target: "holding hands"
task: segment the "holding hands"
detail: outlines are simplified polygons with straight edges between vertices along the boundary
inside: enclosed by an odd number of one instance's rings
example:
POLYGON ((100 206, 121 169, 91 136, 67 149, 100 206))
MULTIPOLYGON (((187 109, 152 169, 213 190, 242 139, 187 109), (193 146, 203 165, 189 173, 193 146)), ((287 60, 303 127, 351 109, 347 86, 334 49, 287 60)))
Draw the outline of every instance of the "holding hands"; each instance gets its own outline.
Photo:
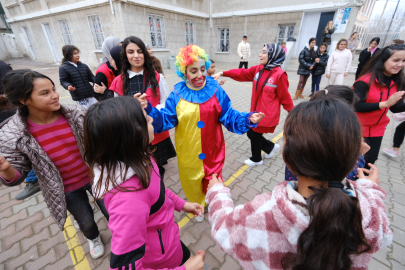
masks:
POLYGON ((212 177, 212 178, 209 182, 209 184, 207 188, 207 190, 208 190, 214 186, 216 184, 222 183, 223 185, 223 180, 219 177, 218 179, 217 175, 218 176, 217 174, 213 174, 212 177))
POLYGON ((317 63, 319 63, 320 59, 318 58, 316 58, 315 61, 317 63))
POLYGON ((195 217, 199 216, 201 217, 204 213, 204 209, 200 204, 196 203, 186 202, 183 207, 182 211, 193 214, 195 217))
POLYGON ((251 114, 251 116, 249 118, 250 122, 254 124, 259 124, 260 122, 264 117, 265 116, 264 113, 260 112, 259 113, 255 113, 251 114))
POLYGON ((101 82, 102 86, 99 85, 95 83, 93 89, 94 87, 94 90, 96 93, 103 94, 105 91, 107 87, 105 86, 103 82, 101 82))

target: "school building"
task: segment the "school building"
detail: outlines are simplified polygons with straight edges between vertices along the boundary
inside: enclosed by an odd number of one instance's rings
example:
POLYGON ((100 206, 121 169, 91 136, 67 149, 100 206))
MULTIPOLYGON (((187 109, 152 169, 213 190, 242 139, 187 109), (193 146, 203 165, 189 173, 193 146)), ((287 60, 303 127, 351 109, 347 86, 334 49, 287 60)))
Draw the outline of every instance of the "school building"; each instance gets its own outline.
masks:
POLYGON ((61 48, 66 44, 73 44, 81 50, 81 60, 92 68, 97 67, 102 57, 101 46, 106 37, 115 36, 123 39, 131 35, 137 36, 154 48, 155 54, 165 67, 169 67, 169 57, 177 55, 178 49, 191 43, 196 44, 205 49, 212 59, 221 62, 238 62, 237 47, 243 35, 247 35, 251 48, 252 55, 249 65, 258 64, 258 55, 265 43, 281 42, 293 37, 296 41, 289 57, 295 58, 311 37, 317 37, 320 43, 322 31, 329 20, 333 20, 337 29, 332 36, 332 46, 342 37, 348 38, 353 30, 358 14, 368 17, 372 10, 375 0, 286 0, 282 1, 268 0, 90 0, 0 0, 2 4, 9 25, 14 33, 17 47, 21 55, 49 63, 60 63, 62 56, 61 48))

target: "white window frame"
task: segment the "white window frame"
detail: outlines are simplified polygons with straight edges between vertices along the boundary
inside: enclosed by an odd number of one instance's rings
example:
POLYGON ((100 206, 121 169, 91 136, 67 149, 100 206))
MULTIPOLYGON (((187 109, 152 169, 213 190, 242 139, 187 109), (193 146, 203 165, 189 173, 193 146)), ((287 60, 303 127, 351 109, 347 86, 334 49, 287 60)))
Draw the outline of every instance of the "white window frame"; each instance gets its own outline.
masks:
POLYGON ((196 22, 194 21, 185 20, 185 25, 187 25, 186 31, 185 32, 186 36, 186 44, 187 46, 192 43, 192 44, 196 44, 196 22), (187 39, 187 37, 190 37, 190 25, 193 29, 193 33, 192 38, 193 38, 193 42, 187 42, 187 41, 191 39, 187 39))
POLYGON ((148 13, 148 21, 150 34, 151 40, 151 47, 154 48, 158 49, 162 49, 166 48, 166 36, 165 27, 164 16, 160 15, 157 15, 148 13), (160 32, 156 29, 156 27, 152 30, 151 31, 150 19, 152 19, 154 27, 155 26, 157 26, 157 24, 156 20, 159 19, 160 19, 161 24, 160 25, 160 32), (158 45, 158 41, 157 37, 159 33, 161 34, 162 42, 162 46, 158 45), (153 45, 152 36, 153 33, 155 36, 155 45, 153 45))
MULTIPOLYGON (((294 28, 294 33, 295 31, 295 24, 282 24, 284 25, 279 25, 277 33, 277 36, 276 43, 281 45, 281 42, 286 42, 289 37, 288 34, 289 30, 288 32, 288 27, 293 26, 294 28), (283 28, 281 27, 285 28, 285 30, 284 37, 280 37, 280 28, 283 28), (281 41, 279 44, 279 40, 281 39, 281 41)), ((291 37, 293 37, 292 35, 291 37)))
POLYGON ((220 52, 229 52, 230 40, 230 28, 218 28, 218 32, 217 45, 217 51, 220 52), (226 51, 221 51, 220 48, 220 43, 221 39, 220 38, 220 34, 221 30, 225 30, 224 36, 224 40, 226 40, 227 32, 229 37, 228 40, 228 50, 226 51))
POLYGON ((89 26, 95 47, 97 49, 101 49, 103 41, 105 40, 104 32, 101 24, 101 20, 99 15, 97 14, 90 14, 92 15, 87 15, 87 19, 89 24, 89 26), (100 23, 100 25, 99 26, 101 31, 98 32, 100 33, 96 33, 94 28, 91 22, 91 17, 95 17, 93 16, 97 16, 97 18, 100 23), (102 38, 101 44, 100 45, 98 41, 97 43, 97 35, 102 38))
POLYGON ((73 45, 73 42, 69 27, 66 19, 60 19, 62 20, 58 20, 58 25, 59 23, 60 28, 64 41, 66 45, 73 45), (66 26, 67 32, 64 32, 63 24, 67 25, 66 26))

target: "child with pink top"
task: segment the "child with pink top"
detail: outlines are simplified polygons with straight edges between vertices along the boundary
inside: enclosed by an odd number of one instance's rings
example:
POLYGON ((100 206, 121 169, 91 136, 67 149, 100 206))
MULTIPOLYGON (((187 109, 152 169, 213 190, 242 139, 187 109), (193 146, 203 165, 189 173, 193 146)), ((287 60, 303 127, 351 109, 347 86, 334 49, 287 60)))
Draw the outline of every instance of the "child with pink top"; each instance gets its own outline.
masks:
MULTIPOLYGON (((71 105, 67 106, 59 104, 59 95, 52 80, 44 75, 29 69, 10 71, 3 80, 4 89, 8 102, 19 108, 16 114, 1 124, 0 129, 0 183, 10 186, 20 185, 32 168, 36 174, 46 203, 52 216, 61 230, 63 230, 68 210, 72 214, 89 243, 90 253, 93 258, 100 258, 104 253, 104 247, 101 241, 100 235, 86 191, 91 192, 89 169, 82 157, 84 153, 83 140, 83 122, 85 109, 78 105, 71 105)), ((103 200, 98 200, 97 203, 103 213, 108 219, 103 200)))
POLYGON ((143 110, 138 100, 131 97, 125 96, 111 99, 95 104, 89 109, 84 122, 85 159, 89 162, 91 171, 94 176, 93 190, 97 198, 104 198, 106 207, 110 215, 109 226, 112 233, 111 246, 110 269, 150 269, 203 270, 205 251, 199 251, 197 255, 190 258, 190 252, 180 239, 179 228, 174 219, 174 210, 202 216, 204 212, 203 207, 197 203, 186 202, 164 186, 164 182, 158 174, 158 167, 153 158, 153 154, 148 146, 154 139, 153 119, 143 110))

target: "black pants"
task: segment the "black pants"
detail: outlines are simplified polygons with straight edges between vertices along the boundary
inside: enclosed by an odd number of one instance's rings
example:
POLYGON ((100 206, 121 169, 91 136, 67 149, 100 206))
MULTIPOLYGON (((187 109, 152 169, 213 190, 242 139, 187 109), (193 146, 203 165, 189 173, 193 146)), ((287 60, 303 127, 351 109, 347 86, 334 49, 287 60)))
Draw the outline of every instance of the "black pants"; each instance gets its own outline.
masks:
POLYGON ((182 262, 180 266, 182 266, 190 257, 191 256, 190 251, 181 240, 181 244, 183 253, 183 257, 182 262))
MULTIPOLYGON (((86 190, 88 190, 93 196, 91 189, 91 184, 89 183, 83 187, 73 191, 65 193, 66 202, 67 206, 67 210, 71 213, 79 225, 80 229, 83 233, 88 239, 92 240, 99 236, 99 232, 98 227, 94 219, 94 214, 89 202, 89 199, 86 190)), ((104 203, 104 198, 96 201, 97 204, 104 215, 108 221, 109 216, 104 203)))
POLYGON ((366 161, 365 167, 366 169, 370 169, 370 166, 369 168, 368 163, 374 164, 378 158, 379 152, 381 145, 383 137, 382 136, 380 137, 366 137, 364 138, 366 143, 370 146, 370 150, 365 154, 365 163, 366 161))
POLYGON ((246 70, 248 67, 248 62, 240 62, 239 67, 240 68, 242 68, 244 66, 246 70))
POLYGON ((252 157, 249 159, 254 162, 260 162, 262 159, 261 153, 262 149, 265 153, 269 154, 273 149, 275 144, 272 142, 264 138, 262 133, 258 133, 250 129, 247 133, 247 135, 251 142, 251 145, 252 157))
POLYGON ((298 86, 297 84, 297 90, 303 90, 305 87, 307 81, 310 75, 304 75, 300 74, 298 86))
POLYGON ((404 140, 405 132, 405 121, 399 125, 397 126, 394 134, 393 143, 393 147, 397 148, 401 148, 400 147, 404 140))

